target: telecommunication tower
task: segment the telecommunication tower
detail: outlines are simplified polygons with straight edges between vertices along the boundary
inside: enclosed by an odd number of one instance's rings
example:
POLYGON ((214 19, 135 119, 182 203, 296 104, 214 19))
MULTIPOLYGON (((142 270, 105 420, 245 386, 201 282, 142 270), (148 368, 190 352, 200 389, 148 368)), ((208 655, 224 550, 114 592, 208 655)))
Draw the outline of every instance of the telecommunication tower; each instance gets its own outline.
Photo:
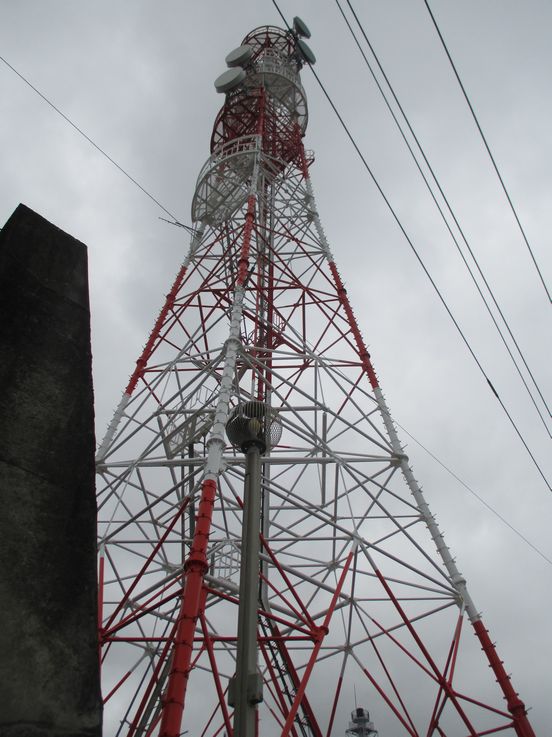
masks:
POLYGON ((214 123, 210 156, 199 175, 192 205, 193 230, 190 246, 98 451, 99 619, 106 734, 172 737, 182 734, 277 737, 328 737, 338 731, 336 716, 362 674, 381 730, 397 735, 534 735, 530 723, 409 465, 319 217, 309 174, 314 157, 302 144, 309 113, 299 72, 316 59, 304 39, 311 36, 304 22, 295 18, 293 31, 270 26, 254 29, 226 59, 229 68, 214 84, 225 101, 214 123))

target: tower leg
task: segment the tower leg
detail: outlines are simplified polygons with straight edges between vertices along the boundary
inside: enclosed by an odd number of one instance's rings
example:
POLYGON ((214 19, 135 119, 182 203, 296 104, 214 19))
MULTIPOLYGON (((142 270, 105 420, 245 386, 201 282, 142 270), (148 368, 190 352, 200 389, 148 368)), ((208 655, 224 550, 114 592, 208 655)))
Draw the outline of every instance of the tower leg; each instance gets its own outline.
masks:
POLYGON ((179 737, 187 684, 190 670, 196 622, 200 613, 201 593, 204 576, 208 568, 206 553, 216 489, 215 480, 204 480, 191 552, 185 565, 185 583, 174 648, 173 660, 163 707, 159 737, 179 737))
POLYGON ((508 709, 512 715, 515 730, 518 737, 535 737, 535 733, 527 717, 525 706, 523 702, 515 691, 500 659, 496 651, 494 643, 490 640, 489 633, 480 619, 473 623, 474 630, 489 661, 489 664, 493 671, 506 700, 508 709))

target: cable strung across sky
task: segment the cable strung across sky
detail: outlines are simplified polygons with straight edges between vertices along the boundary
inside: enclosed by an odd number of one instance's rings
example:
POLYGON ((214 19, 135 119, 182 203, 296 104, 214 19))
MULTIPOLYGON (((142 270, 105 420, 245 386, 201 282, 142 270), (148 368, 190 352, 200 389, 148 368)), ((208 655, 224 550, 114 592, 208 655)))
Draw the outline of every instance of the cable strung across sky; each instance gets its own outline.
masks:
MULTIPOLYGON (((429 280, 439 299, 486 382, 499 404, 549 491, 552 492, 552 485, 519 428, 484 369, 443 295, 429 271, 384 191, 351 133, 348 127, 317 73, 309 63, 309 67, 319 86, 339 121, 349 140, 353 146, 363 165, 383 199, 385 204, 415 256, 419 264, 429 280)), ((289 30, 289 26, 276 1, 272 1, 289 30)))
POLYGON ((102 148, 92 139, 75 123, 64 113, 47 97, 39 90, 22 74, 9 63, 4 57, 0 56, 0 60, 12 71, 61 117, 103 156, 137 187, 151 200, 176 222, 180 221, 156 198, 149 192, 102 148))
MULTIPOLYGON (((546 431, 548 437, 552 439, 552 434, 532 392, 497 320, 473 272, 446 216, 399 121, 353 29, 338 0, 336 4, 393 119, 443 221, 488 313, 546 431)), ((487 280, 443 189, 403 108, 373 46, 370 42, 363 26, 349 0, 346 1, 389 89, 401 115, 421 155, 451 217, 471 257, 520 357, 549 417, 552 415, 544 396, 501 308, 490 285, 487 280)))
POLYGON ((552 303, 552 298, 528 240, 527 236, 519 218, 503 179, 490 148, 474 109, 443 37, 434 15, 427 0, 424 0, 424 2, 455 75, 478 130, 498 178, 521 234, 524 242, 529 252, 534 265, 549 301, 552 303))

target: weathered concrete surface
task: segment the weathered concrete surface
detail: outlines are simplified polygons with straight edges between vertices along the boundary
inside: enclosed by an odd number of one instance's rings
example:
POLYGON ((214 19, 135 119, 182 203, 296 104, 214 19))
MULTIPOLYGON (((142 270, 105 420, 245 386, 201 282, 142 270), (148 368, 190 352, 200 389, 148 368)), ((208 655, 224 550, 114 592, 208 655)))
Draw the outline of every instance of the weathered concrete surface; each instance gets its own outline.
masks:
POLYGON ((86 247, 21 204, 0 233, 0 723, 0 737, 98 737, 101 733, 101 709, 96 632, 96 603, 93 397, 92 384, 86 247))

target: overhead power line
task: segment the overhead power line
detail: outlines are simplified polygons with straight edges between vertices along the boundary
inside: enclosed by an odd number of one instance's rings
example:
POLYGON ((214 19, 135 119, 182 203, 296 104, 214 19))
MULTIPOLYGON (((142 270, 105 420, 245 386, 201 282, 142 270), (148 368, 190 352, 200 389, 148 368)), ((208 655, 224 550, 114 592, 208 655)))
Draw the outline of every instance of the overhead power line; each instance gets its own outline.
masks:
MULTIPOLYGON (((537 402, 509 345, 473 272, 424 172, 396 114, 365 53, 339 1, 335 0, 337 6, 392 117, 403 139, 461 258, 506 349, 513 364, 549 437, 552 438, 552 434, 537 402)), ((350 1, 345 0, 355 20, 406 125, 439 192, 495 306, 539 396, 549 417, 552 417, 549 407, 530 367, 488 282, 445 193, 406 114, 373 46, 370 41, 362 24, 350 1)))
MULTIPOLYGON (((541 467, 507 408, 489 378, 437 285, 430 273, 387 196, 378 181, 356 142, 343 118, 312 65, 308 64, 312 73, 352 145, 389 211, 435 291, 465 345, 492 392, 499 403, 518 437, 550 492, 552 492, 552 487, 541 467)), ((290 32, 290 27, 276 0, 271 1, 290 32)))
POLYGON ((403 426, 399 422, 395 423, 401 428, 403 432, 407 435, 450 475, 506 526, 513 532, 535 552, 548 563, 552 565, 552 559, 547 556, 501 514, 492 506, 486 501, 471 487, 430 450, 415 437, 403 426))
MULTIPOLYGON (((545 561, 552 566, 552 560, 535 545, 517 528, 512 524, 459 476, 436 455, 423 444, 402 425, 397 423, 402 430, 407 435, 481 504, 494 515, 529 547, 545 561)), ((460 248, 422 170, 408 141, 366 56, 349 22, 340 5, 339 0, 335 1, 367 65, 378 88, 383 97, 422 176, 431 193, 437 207, 442 216, 451 235, 458 248, 460 248)), ((463 239, 469 249, 469 245, 442 189, 402 108, 373 48, 370 43, 350 2, 346 0, 386 81, 416 143, 431 173, 463 239)), ((488 309, 486 301, 461 251, 459 251, 488 309)), ((483 275, 481 274, 490 293, 494 296, 483 275)), ((511 357, 519 371, 517 364, 513 356, 511 357)), ((498 329, 504 342, 504 339, 498 325, 498 329)), ((492 318, 496 326, 496 321, 491 313, 492 318)), ((509 347, 506 343, 507 350, 511 354, 509 347)), ((477 262, 475 256, 471 254, 473 259, 477 262)), ((507 319, 501 314, 505 323, 507 319)), ((537 407, 538 414, 543 418, 537 407)), ((529 390, 522 376, 524 383, 529 390)))
POLYGON ((402 233, 431 284, 464 343, 495 397, 499 403, 513 428, 545 483, 548 489, 552 492, 552 487, 518 427, 486 373, 460 326, 453 314, 439 288, 431 275, 394 209, 359 148, 357 144, 314 69, 310 67, 314 76, 344 129, 372 180, 382 197, 392 216, 402 233))
POLYGON ((64 113, 45 95, 38 89, 22 74, 7 61, 4 57, 0 56, 0 60, 28 86, 75 130, 103 156, 137 187, 151 200, 167 214, 178 224, 180 224, 177 218, 155 197, 148 191, 104 150, 64 113))
POLYGON ((525 232, 499 170, 487 140, 466 90, 463 84, 433 13, 427 0, 424 0, 424 2, 453 71, 473 118, 505 195, 526 246, 528 250, 543 287, 550 302, 552 302, 552 297, 548 289, 525 232))

